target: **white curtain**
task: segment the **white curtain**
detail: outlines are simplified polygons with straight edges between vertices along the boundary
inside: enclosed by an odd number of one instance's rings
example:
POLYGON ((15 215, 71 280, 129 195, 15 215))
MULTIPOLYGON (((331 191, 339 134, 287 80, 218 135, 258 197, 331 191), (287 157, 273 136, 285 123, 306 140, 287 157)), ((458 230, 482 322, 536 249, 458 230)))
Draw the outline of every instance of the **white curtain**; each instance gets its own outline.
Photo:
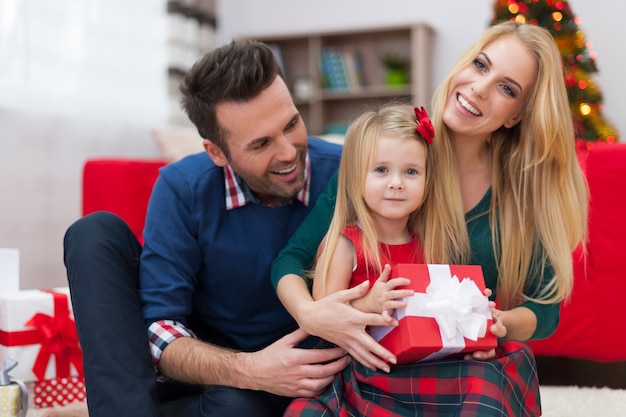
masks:
POLYGON ((0 0, 0 106, 23 110, 120 121, 154 126, 163 123, 167 117, 167 63, 166 50, 167 28, 166 0, 0 0))

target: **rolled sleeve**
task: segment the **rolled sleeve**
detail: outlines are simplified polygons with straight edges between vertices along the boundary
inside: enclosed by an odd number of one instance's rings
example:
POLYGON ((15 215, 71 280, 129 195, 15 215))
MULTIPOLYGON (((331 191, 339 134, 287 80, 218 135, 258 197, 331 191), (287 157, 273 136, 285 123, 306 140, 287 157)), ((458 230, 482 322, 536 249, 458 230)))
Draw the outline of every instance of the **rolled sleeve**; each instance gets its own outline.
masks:
POLYGON ((157 365, 164 350, 171 342, 181 337, 189 337, 196 338, 194 333, 179 322, 171 320, 161 320, 151 323, 148 328, 149 343, 152 359, 155 366, 157 365))

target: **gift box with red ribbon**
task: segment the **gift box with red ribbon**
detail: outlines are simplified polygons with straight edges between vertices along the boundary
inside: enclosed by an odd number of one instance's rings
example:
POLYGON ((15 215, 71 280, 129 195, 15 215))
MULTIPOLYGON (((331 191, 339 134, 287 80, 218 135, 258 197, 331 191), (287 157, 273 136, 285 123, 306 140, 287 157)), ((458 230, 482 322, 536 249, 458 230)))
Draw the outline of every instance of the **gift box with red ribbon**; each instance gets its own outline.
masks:
POLYGON ((406 308, 395 310, 394 315, 399 323, 399 327, 369 327, 370 334, 383 346, 397 356, 398 364, 405 364, 418 361, 428 361, 462 356, 467 353, 495 348, 497 344, 497 338, 488 330, 493 321, 488 303, 488 299, 484 294, 485 285, 481 266, 471 265, 402 264, 397 264, 392 269, 390 277, 402 277, 411 279, 409 287, 415 291, 414 295, 406 299, 408 304, 406 308))
POLYGON ((0 359, 9 357, 17 361, 18 365, 12 372, 12 376, 25 382, 51 380, 58 378, 82 377, 83 373, 82 353, 79 344, 71 307, 68 288, 57 288, 50 290, 26 290, 0 293, 0 359))

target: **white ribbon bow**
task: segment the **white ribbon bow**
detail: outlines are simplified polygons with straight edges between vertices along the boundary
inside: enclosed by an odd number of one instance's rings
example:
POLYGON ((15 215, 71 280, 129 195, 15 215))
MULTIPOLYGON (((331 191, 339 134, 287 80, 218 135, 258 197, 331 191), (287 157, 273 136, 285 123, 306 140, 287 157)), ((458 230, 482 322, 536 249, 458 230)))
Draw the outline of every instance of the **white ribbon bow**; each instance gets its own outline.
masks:
MULTIPOLYGON (((470 278, 459 280, 456 276, 452 276, 449 265, 428 264, 430 282, 425 293, 416 293, 412 296, 404 299, 408 303, 406 308, 395 310, 394 315, 398 321, 407 316, 429 317, 435 319, 438 325, 443 344, 442 349, 428 356, 423 360, 438 359, 461 351, 465 346, 464 338, 474 341, 485 336, 487 328, 487 320, 492 318, 487 298, 470 278)), ((394 327, 383 327, 371 328, 371 334, 376 340, 380 340, 390 332, 394 327)))

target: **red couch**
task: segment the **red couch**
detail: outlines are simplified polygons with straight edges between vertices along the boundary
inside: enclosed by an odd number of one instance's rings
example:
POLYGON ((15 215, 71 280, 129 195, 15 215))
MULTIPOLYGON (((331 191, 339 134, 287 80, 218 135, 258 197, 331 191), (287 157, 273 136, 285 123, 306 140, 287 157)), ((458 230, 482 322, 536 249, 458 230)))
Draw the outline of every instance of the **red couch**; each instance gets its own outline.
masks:
POLYGON ((142 234, 148 201, 153 186, 158 176, 158 169, 166 164, 159 160, 131 159, 91 159, 86 161, 83 168, 82 199, 82 211, 83 215, 96 211, 104 210, 116 213, 127 222, 134 234, 143 242, 142 234))
POLYGON ((583 256, 579 248, 573 255, 575 280, 574 289, 570 301, 562 306, 560 325, 550 338, 532 343, 533 350, 537 355, 562 356, 608 362, 626 360, 626 298, 626 144, 596 145, 581 158, 581 165, 586 173, 590 191, 587 256, 583 256))
MULTIPOLYGON (((532 347, 537 356, 571 358, 605 362, 626 361, 626 248, 626 144, 598 144, 579 158, 587 176, 591 193, 588 254, 584 258, 578 249, 573 256, 575 279, 573 294, 570 302, 562 306, 560 324, 555 334, 546 340, 532 342, 532 347)), ((159 168, 164 165, 164 161, 144 160, 94 159, 86 162, 84 168, 83 214, 98 210, 108 210, 116 213, 126 220, 140 239, 148 199, 159 168)))

